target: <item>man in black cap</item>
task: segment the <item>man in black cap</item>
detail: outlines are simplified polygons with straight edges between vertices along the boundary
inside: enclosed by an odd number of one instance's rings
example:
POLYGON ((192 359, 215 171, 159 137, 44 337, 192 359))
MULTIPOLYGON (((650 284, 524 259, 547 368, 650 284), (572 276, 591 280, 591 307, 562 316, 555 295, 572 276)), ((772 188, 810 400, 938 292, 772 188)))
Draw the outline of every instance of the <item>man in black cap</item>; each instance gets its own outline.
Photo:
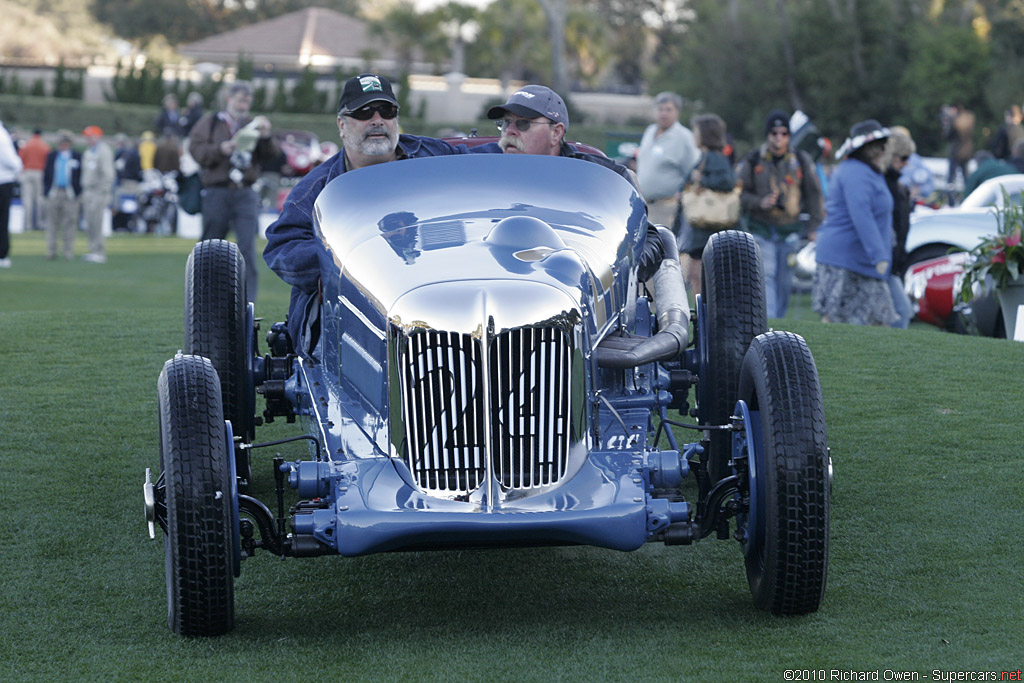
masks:
POLYGON ((337 123, 343 145, 339 152, 306 175, 289 194, 278 220, 267 228, 268 243, 263 253, 267 265, 292 287, 288 321, 288 330, 297 353, 310 358, 319 335, 319 295, 320 275, 318 254, 319 248, 313 229, 314 202, 327 183, 343 173, 368 166, 402 159, 465 153, 465 146, 456 147, 438 139, 398 133, 399 106, 390 82, 382 76, 367 73, 349 79, 345 84, 339 101, 337 123))
POLYGON ((742 160, 737 171, 737 178, 742 184, 741 209, 746 217, 748 228, 761 250, 765 270, 767 314, 771 319, 785 317, 792 288, 792 268, 788 258, 795 252, 802 230, 812 235, 824 216, 822 195, 813 161, 807 153, 790 147, 789 114, 780 110, 773 110, 766 119, 765 130, 766 141, 742 160), (806 227, 800 217, 805 214, 809 217, 806 227))

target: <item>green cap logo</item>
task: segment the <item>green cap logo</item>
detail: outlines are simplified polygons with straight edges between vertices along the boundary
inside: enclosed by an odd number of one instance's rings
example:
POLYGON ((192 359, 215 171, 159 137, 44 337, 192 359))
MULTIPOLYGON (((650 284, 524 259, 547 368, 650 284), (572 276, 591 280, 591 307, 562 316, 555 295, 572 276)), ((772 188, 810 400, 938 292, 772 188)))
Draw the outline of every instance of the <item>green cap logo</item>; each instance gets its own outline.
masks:
POLYGON ((363 93, 374 92, 383 92, 383 89, 379 79, 375 76, 364 76, 359 79, 363 93))

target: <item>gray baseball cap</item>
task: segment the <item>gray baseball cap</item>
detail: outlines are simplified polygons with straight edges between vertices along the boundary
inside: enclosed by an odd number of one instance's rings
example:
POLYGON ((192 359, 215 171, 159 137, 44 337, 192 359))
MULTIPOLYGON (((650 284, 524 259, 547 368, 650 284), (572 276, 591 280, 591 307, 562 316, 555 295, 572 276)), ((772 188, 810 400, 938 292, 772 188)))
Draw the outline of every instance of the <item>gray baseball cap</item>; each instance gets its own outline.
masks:
POLYGON ((487 111, 487 118, 495 120, 501 118, 508 112, 527 118, 545 117, 554 122, 563 124, 567 130, 569 126, 569 119, 566 106, 562 98, 549 88, 539 85, 527 85, 513 93, 505 104, 492 107, 487 111))

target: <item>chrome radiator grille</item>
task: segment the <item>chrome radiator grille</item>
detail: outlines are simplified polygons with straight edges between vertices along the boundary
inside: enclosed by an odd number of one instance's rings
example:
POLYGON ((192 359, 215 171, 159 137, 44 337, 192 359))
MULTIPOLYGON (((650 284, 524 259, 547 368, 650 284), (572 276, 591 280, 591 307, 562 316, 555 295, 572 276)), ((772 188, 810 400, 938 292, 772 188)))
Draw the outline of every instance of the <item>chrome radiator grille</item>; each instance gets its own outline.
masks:
POLYGON ((567 337, 562 331, 551 328, 521 328, 498 336, 494 341, 489 357, 490 373, 492 459, 495 476, 503 487, 515 489, 528 488, 555 483, 565 474, 569 449, 569 422, 570 352, 567 337))
POLYGON ((405 435, 405 457, 417 484, 425 490, 454 495, 467 494, 485 483, 488 469, 505 489, 526 489, 556 483, 565 475, 568 463, 571 360, 571 350, 568 335, 558 328, 524 328, 502 333, 492 340, 485 374, 480 340, 469 335, 431 331, 414 334, 404 340, 401 365, 402 397, 405 435), (486 415, 485 399, 489 399, 490 415, 486 415))
POLYGON ((403 366, 402 385, 406 434, 406 458, 417 484, 427 490, 466 494, 484 482, 486 475, 485 425, 482 401, 482 362, 480 345, 472 336, 453 333, 426 331, 406 338, 403 366))

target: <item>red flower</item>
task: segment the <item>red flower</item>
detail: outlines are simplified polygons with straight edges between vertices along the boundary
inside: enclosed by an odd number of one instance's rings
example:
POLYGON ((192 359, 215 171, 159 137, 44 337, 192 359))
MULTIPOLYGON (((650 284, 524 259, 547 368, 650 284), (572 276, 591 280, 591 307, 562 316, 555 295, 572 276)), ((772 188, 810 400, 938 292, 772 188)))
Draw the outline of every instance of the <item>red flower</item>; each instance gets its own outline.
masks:
POLYGON ((1001 250, 996 253, 990 259, 991 263, 1005 263, 1006 259, 1004 251, 1001 250))
POLYGON ((1020 232, 1014 232, 1006 238, 1005 243, 1006 246, 1009 247, 1017 246, 1021 244, 1021 236, 1020 232))

